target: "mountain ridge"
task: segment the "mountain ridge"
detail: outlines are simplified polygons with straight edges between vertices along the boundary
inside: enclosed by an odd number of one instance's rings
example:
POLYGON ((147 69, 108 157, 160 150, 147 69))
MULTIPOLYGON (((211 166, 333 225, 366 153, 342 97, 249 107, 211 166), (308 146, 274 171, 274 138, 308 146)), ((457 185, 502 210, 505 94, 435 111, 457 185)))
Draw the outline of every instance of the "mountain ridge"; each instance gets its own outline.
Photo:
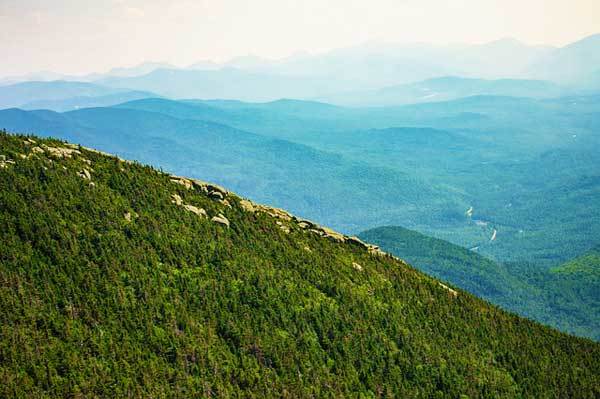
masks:
POLYGON ((5 223, 0 231, 2 283, 13 289, 0 290, 0 317, 0 359, 1 392, 9 396, 168 396, 178 394, 220 396, 368 396, 475 397, 562 396, 584 398, 597 396, 600 345, 588 340, 572 337, 503 311, 459 290, 455 290, 399 261, 327 231, 313 232, 309 223, 272 208, 260 208, 213 184, 188 180, 64 142, 0 133, 0 150, 3 156, 0 171, 0 213, 5 223))

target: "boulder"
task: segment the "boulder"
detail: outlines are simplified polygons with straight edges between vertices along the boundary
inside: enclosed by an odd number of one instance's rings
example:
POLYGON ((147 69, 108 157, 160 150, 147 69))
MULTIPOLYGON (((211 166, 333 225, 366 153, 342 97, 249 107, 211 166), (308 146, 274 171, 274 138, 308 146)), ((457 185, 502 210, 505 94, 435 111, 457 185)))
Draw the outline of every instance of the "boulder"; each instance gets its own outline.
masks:
POLYGON ((447 290, 452 296, 456 297, 458 296, 458 292, 455 290, 451 288, 440 282, 438 284, 443 288, 447 290))
POLYGON ((276 208, 263 205, 255 205, 255 206, 258 210, 267 214, 271 216, 272 217, 280 219, 287 221, 291 221, 293 219, 292 215, 285 211, 281 209, 276 208))
POLYGON ((90 170, 84 169, 78 172, 78 176, 82 178, 87 180, 91 180, 91 175, 89 171, 90 170))
POLYGON ((230 227, 230 223, 228 219, 223 215, 222 214, 218 214, 218 215, 211 218, 211 219, 213 222, 225 225, 226 227, 230 227))
POLYGON ((53 147, 45 145, 42 145, 43 149, 51 156, 58 159, 66 158, 70 158, 75 154, 82 154, 79 150, 71 148, 57 147, 53 147))
POLYGON ((225 199, 218 201, 218 202, 227 207, 230 208, 232 207, 230 203, 227 199, 225 199))
POLYGON ((188 179, 182 177, 178 177, 172 176, 174 177, 171 177, 170 181, 176 184, 179 184, 183 186, 187 189, 191 189, 193 187, 192 182, 188 179))
POLYGON ((190 212, 191 212, 201 217, 207 217, 207 214, 205 210, 201 208, 196 207, 192 205, 187 204, 183 204, 183 208, 190 212))
POLYGON ((183 203, 183 201, 181 197, 177 194, 172 194, 171 196, 172 200, 171 202, 179 206, 181 206, 183 203))
POLYGON ((344 235, 326 227, 324 227, 321 229, 323 232, 325 237, 337 242, 345 242, 346 239, 344 235))
POLYGON ((248 212, 253 213, 257 210, 256 209, 251 201, 243 199, 239 202, 241 208, 245 211, 248 212))
POLYGON ((355 262, 352 262, 352 267, 357 270, 360 271, 364 270, 363 269, 363 267, 359 264, 355 262))
POLYGON ((222 196, 226 196, 229 192, 224 188, 215 184, 210 183, 195 179, 191 179, 192 184, 198 188, 202 191, 209 194, 213 192, 218 192, 222 194, 222 196))
POLYGON ((365 243, 357 237, 353 236, 346 238, 347 242, 351 244, 356 245, 363 248, 368 249, 369 247, 369 245, 365 243))
POLYGON ((225 198, 224 197, 222 193, 218 191, 210 191, 208 194, 209 197, 216 200, 221 201, 225 198))

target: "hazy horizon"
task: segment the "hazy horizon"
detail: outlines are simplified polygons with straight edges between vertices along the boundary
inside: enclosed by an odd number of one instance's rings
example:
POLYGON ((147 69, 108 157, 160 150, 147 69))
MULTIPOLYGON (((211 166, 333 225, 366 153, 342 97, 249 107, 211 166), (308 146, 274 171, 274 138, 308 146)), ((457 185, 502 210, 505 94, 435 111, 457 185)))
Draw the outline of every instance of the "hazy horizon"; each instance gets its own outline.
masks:
POLYGON ((546 45, 560 47, 598 32, 597 23, 600 16, 600 4, 592 0, 583 0, 570 3, 535 0, 523 5, 516 1, 485 1, 463 0, 449 2, 405 0, 401 2, 385 0, 367 2, 361 1, 303 2, 266 0, 254 2, 240 1, 168 1, 110 0, 102 3, 83 1, 72 4, 64 0, 47 3, 37 0, 0 0, 0 22, 3 27, 0 37, 0 50, 11 62, 0 66, 0 76, 5 77, 47 71, 70 75, 80 75, 105 72, 115 67, 128 67, 147 62, 162 62, 181 67, 207 60, 218 62, 249 55, 270 59, 281 59, 297 53, 318 53, 374 42, 405 44, 424 43, 437 45, 485 43, 511 37, 528 45, 546 45))

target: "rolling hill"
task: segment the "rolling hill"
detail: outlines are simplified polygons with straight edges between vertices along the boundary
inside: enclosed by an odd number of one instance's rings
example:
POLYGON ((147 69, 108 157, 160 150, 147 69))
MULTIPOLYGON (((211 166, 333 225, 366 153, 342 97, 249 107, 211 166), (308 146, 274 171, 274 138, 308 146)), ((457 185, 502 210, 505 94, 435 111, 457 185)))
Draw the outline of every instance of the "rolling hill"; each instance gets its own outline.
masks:
POLYGON ((0 205, 0 282, 0 396, 12 397, 116 396, 321 397, 553 397, 594 398, 600 394, 600 345, 589 340, 573 337, 505 312, 461 290, 455 290, 362 242, 291 216, 287 212, 254 204, 212 184, 175 177, 157 170, 63 142, 0 133, 0 205))

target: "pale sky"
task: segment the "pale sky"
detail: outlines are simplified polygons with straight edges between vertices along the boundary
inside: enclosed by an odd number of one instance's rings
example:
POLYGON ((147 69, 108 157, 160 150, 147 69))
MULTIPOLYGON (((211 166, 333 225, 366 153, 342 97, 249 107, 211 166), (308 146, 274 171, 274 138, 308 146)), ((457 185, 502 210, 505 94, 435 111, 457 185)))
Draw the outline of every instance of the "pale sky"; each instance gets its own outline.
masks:
POLYGON ((43 70, 72 74, 103 72, 115 66, 130 66, 146 61, 161 61, 183 66, 205 59, 221 61, 236 56, 252 54, 270 58, 281 58, 298 51, 321 52, 373 40, 399 43, 426 42, 438 44, 457 43, 481 43, 511 36, 529 44, 564 45, 600 31, 600 0, 276 0, 0 0, 0 76, 17 75, 43 70))

